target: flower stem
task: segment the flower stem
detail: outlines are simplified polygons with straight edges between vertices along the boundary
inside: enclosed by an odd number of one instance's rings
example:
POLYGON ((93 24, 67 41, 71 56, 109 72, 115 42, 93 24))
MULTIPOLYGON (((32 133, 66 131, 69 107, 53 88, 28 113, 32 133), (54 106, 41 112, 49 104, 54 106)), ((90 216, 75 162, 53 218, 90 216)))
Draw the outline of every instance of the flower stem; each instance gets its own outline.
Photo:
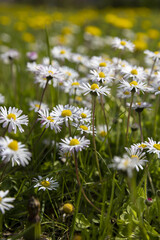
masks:
POLYGON ((56 210, 52 202, 50 194, 48 190, 49 189, 46 189, 50 202, 53 209, 57 218, 58 218, 58 215, 56 210))
POLYGON ((84 197, 89 204, 99 212, 101 213, 101 210, 94 205, 88 198, 85 193, 81 183, 80 181, 78 167, 78 162, 75 152, 73 154, 73 159, 75 163, 76 176, 78 184, 84 197))
POLYGON ((133 103, 134 91, 132 91, 131 98, 131 100, 128 114, 127 125, 126 138, 126 143, 128 143, 128 133, 129 127, 129 123, 131 112, 132 105, 133 103))
POLYGON ((143 142, 143 135, 141 121, 141 112, 138 112, 139 124, 140 131, 141 137, 141 142, 143 142))
POLYGON ((99 173, 100 181, 102 181, 102 178, 100 169, 98 157, 96 148, 95 133, 94 128, 95 114, 96 102, 96 98, 97 97, 93 96, 92 101, 92 124, 93 138, 93 143, 95 156, 96 160, 97 168, 99 173))
POLYGON ((112 155, 110 145, 110 138, 109 127, 107 117, 105 112, 103 100, 103 96, 101 95, 100 97, 102 110, 104 115, 105 123, 107 128, 107 132, 108 144, 108 148, 110 157, 112 160, 112 155))

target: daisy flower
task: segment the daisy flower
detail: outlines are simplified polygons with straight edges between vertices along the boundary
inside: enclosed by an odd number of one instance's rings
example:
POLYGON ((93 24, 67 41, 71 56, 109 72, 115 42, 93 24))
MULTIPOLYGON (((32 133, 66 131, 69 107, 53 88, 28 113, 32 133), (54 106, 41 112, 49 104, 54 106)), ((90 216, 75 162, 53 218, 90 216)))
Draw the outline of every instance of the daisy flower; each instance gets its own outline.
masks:
POLYGON ((27 52, 26 54, 27 58, 31 61, 36 61, 38 57, 38 54, 37 53, 33 51, 34 52, 27 52))
POLYGON ((68 121, 71 121, 71 123, 74 119, 76 122, 77 116, 78 108, 74 107, 75 106, 65 105, 66 106, 60 105, 56 105, 58 106, 54 107, 52 112, 51 113, 55 120, 61 122, 65 122, 66 126, 68 126, 68 121))
POLYGON ((54 178, 53 177, 49 178, 48 177, 45 179, 41 177, 43 176, 38 176, 38 179, 36 178, 33 179, 33 183, 34 182, 37 184, 33 187, 36 188, 38 187, 38 191, 41 190, 45 191, 46 189, 49 190, 57 190, 57 189, 59 185, 57 181, 52 179, 54 178))
POLYGON ((133 67, 129 65, 125 67, 123 67, 121 72, 125 80, 126 79, 132 78, 134 80, 138 80, 136 79, 141 80, 145 80, 146 78, 146 73, 144 71, 143 67, 141 67, 133 66, 133 67))
POLYGON ((24 130, 21 125, 28 125, 28 116, 26 115, 21 115, 23 111, 18 109, 14 107, 9 107, 8 111, 6 108, 7 107, 0 107, 0 123, 3 123, 2 127, 4 128, 8 127, 8 132, 14 131, 15 134, 17 132, 17 128, 21 131, 19 132, 24 132, 24 130))
POLYGON ((142 169, 144 168, 142 167, 147 160, 145 158, 145 154, 141 148, 134 146, 136 145, 131 145, 131 147, 129 148, 125 147, 125 149, 132 160, 133 162, 134 160, 135 167, 138 172, 140 167, 141 170, 142 169))
POLYGON ((63 74, 64 74, 64 78, 67 79, 74 79, 78 78, 79 75, 78 72, 71 68, 66 66, 62 66, 60 69, 63 74))
POLYGON ((100 137, 104 139, 107 135, 108 132, 107 127, 106 125, 99 125, 97 129, 98 135, 100 135, 100 137))
MULTIPOLYGON (((77 128, 76 129, 78 132, 79 130, 81 134, 88 133, 88 134, 92 134, 93 133, 92 126, 89 124, 80 124, 76 123, 78 124, 73 124, 73 126, 77 128)), ((94 126, 94 132, 96 136, 96 129, 94 126)))
POLYGON ((49 113, 48 109, 42 109, 38 111, 39 117, 37 120, 41 121, 41 127, 45 126, 45 128, 49 128, 50 127, 52 131, 54 128, 55 133, 60 132, 61 130, 60 126, 59 126, 61 122, 55 121, 55 120, 52 115, 52 113, 49 113))
POLYGON ((142 93, 146 91, 147 92, 148 92, 152 89, 149 87, 148 87, 146 83, 139 80, 136 81, 134 80, 129 83, 129 82, 123 79, 124 80, 120 80, 120 84, 119 88, 124 90, 125 91, 130 91, 130 92, 134 90, 135 92, 142 91, 142 93))
POLYGON ((91 121, 91 119, 92 115, 91 110, 90 110, 86 107, 84 108, 80 108, 78 112, 78 120, 77 118, 78 122, 80 122, 81 124, 90 123, 91 121))
POLYGON ((79 63, 84 64, 89 61, 89 60, 88 56, 85 56, 78 53, 72 53, 71 55, 71 59, 70 60, 75 63, 79 63))
POLYGON ((1 93, 0 95, 0 104, 3 104, 5 100, 5 98, 1 93))
POLYGON ((122 89, 118 89, 117 93, 117 97, 120 98, 125 99, 126 98, 130 98, 131 96, 131 91, 129 91, 122 89))
POLYGON ((40 65, 35 62, 27 62, 27 70, 31 72, 36 73, 37 71, 37 67, 40 65))
POLYGON ((81 151, 85 148, 89 147, 90 142, 91 141, 87 139, 83 136, 84 137, 79 137, 75 136, 74 138, 70 137, 69 138, 61 139, 62 142, 60 144, 60 150, 64 151, 65 152, 72 152, 77 151, 75 152, 81 151))
MULTIPOLYGON (((151 109, 149 108, 153 105, 146 102, 135 102, 137 103, 133 103, 132 106, 133 109, 138 112, 142 112, 145 108, 151 109)), ((127 103, 128 108, 129 106, 131 105, 127 103)))
POLYGON ((11 49, 6 52, 0 55, 0 57, 4 63, 8 64, 9 63, 13 60, 20 58, 19 57, 19 52, 17 50, 11 49))
POLYGON ((135 45, 129 41, 125 40, 126 39, 121 39, 117 37, 116 37, 112 40, 112 44, 111 44, 113 48, 114 48, 122 50, 129 50, 131 52, 135 51, 134 50, 135 45))
POLYGON ((88 83, 85 84, 84 82, 80 87, 82 90, 84 94, 85 95, 89 93, 100 96, 100 94, 105 95, 109 95, 110 93, 110 89, 105 86, 104 87, 100 86, 99 85, 95 83, 91 85, 88 83))
POLYGON ((160 57, 160 51, 157 51, 153 52, 149 50, 145 50, 144 52, 148 57, 154 59, 152 60, 156 62, 159 61, 160 57))
POLYGON ((63 73, 59 71, 59 70, 55 68, 51 65, 47 66, 43 65, 39 65, 38 67, 37 65, 37 73, 40 75, 49 79, 56 78, 58 79, 62 77, 63 73))
POLYGON ((14 198, 6 197, 6 196, 9 192, 9 190, 3 191, 1 189, 0 194, 0 210, 2 213, 3 215, 5 212, 5 210, 9 210, 14 207, 13 206, 12 204, 9 203, 12 202, 16 199, 14 198))
POLYGON ((77 94, 80 95, 80 93, 81 93, 79 88, 80 86, 80 81, 79 80, 75 80, 69 79, 69 80, 64 82, 64 89, 67 94, 68 92, 70 96, 71 95, 75 94, 75 90, 76 92, 76 96, 77 94))
MULTIPOLYGON (((37 84, 38 83, 40 87, 41 88, 45 88, 47 80, 47 78, 42 76, 36 76, 35 78, 35 82, 33 83, 37 84)), ((48 84, 51 85, 51 81, 49 81, 48 84)))
POLYGON ((71 53, 71 49, 63 46, 56 46, 52 49, 51 53, 52 51, 52 56, 55 58, 63 60, 66 59, 70 59, 71 53))
POLYGON ((149 150, 146 152, 153 153, 157 154, 158 158, 160 158, 160 141, 156 142, 155 140, 154 142, 152 138, 148 138, 148 143, 146 140, 144 144, 148 146, 146 148, 149 150))
POLYGON ((40 102, 38 101, 32 101, 29 103, 30 107, 29 109, 30 111, 33 110, 36 112, 40 111, 39 110, 39 108, 45 110, 43 109, 48 109, 48 105, 44 103, 41 103, 41 108, 40 106, 40 102))
POLYGON ((111 65, 111 62, 108 60, 107 60, 104 58, 100 56, 101 57, 94 56, 90 59, 90 63, 91 67, 95 69, 100 68, 105 68, 111 65))
POLYGON ((156 80, 151 83, 151 87, 154 88, 152 90, 155 94, 156 95, 160 94, 160 78, 157 82, 156 80))
POLYGON ((105 82, 110 83, 114 78, 114 73, 112 69, 113 68, 100 68, 96 70, 90 70, 90 74, 91 72, 90 76, 91 80, 97 82, 97 81, 100 82, 100 81, 104 83, 105 82))
POLYGON ((25 166, 28 165, 28 164, 31 159, 31 154, 25 146, 25 145, 20 142, 17 141, 9 138, 9 137, 5 136, 7 137, 2 138, 1 136, 0 141, 0 156, 2 157, 2 161, 3 161, 6 163, 11 161, 12 162, 12 166, 19 165, 25 166))

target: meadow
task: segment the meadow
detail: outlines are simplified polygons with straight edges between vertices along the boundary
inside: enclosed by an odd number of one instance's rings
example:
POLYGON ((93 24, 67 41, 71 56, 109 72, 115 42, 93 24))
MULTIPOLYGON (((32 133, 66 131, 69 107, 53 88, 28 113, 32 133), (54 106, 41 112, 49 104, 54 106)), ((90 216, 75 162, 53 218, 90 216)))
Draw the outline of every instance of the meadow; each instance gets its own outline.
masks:
POLYGON ((159 10, 144 8, 107 9, 99 10, 90 8, 82 9, 64 9, 15 5, 4 5, 0 4, 0 140, 0 239, 14 239, 37 240, 42 239, 65 240, 86 240, 129 239, 158 240, 160 236, 160 166, 159 162, 160 154, 160 111, 159 107, 160 95, 160 41, 159 10))

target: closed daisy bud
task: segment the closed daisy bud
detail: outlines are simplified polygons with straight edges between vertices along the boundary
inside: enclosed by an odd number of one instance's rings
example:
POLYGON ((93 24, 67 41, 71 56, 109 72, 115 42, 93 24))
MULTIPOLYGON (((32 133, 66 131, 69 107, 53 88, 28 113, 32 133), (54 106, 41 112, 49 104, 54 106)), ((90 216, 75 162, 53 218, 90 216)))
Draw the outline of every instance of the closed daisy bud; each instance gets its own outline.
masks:
POLYGON ((72 214, 74 210, 74 206, 70 203, 65 203, 62 208, 63 212, 67 214, 72 214))

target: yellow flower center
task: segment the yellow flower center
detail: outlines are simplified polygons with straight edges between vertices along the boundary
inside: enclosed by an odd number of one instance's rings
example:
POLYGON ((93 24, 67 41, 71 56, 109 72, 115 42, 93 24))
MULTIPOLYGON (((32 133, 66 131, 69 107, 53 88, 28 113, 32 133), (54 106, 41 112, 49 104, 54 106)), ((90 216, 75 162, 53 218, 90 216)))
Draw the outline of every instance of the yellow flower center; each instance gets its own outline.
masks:
POLYGON ((138 74, 138 71, 136 69, 132 69, 131 72, 131 74, 136 75, 138 74))
POLYGON ((137 105, 141 106, 141 102, 137 102, 137 105))
POLYGON ((127 167, 129 163, 129 161, 130 160, 126 159, 123 164, 124 164, 125 167, 127 167))
POLYGON ((123 47, 124 45, 125 47, 126 43, 125 41, 121 41, 120 43, 123 47))
POLYGON ((54 74, 54 72, 50 70, 47 72, 50 74, 54 74))
POLYGON ((159 54, 159 51, 155 51, 154 54, 157 54, 155 55, 159 54))
POLYGON ((64 110, 61 112, 61 116, 64 117, 71 116, 72 114, 71 110, 64 110))
POLYGON ((12 113, 8 114, 7 117, 8 119, 12 119, 16 120, 16 115, 12 113))
POLYGON ((83 113, 81 113, 81 117, 83 118, 86 118, 87 116, 87 114, 83 113))
POLYGON ((49 181, 43 180, 42 182, 41 180, 41 185, 45 187, 49 187, 50 186, 50 182, 49 181))
POLYGON ((8 147, 14 151, 17 151, 19 147, 18 146, 18 142, 15 140, 14 140, 8 144, 8 147))
POLYGON ((69 144, 70 146, 74 146, 80 144, 79 140, 77 139, 72 139, 69 144))
POLYGON ((61 50, 60 53, 61 54, 65 54, 67 52, 65 50, 61 50))
POLYGON ((105 131, 101 131, 100 134, 102 137, 106 137, 107 136, 107 132, 105 131))
POLYGON ((67 71, 66 74, 69 76, 73 75, 71 73, 67 71))
POLYGON ((135 86, 139 84, 135 81, 133 81, 129 84, 132 85, 134 85, 135 86))
POLYGON ((80 128, 84 130, 88 130, 88 127, 84 125, 81 125, 80 128))
POLYGON ((160 150, 160 144, 155 144, 152 146, 158 150, 160 150))
POLYGON ((143 148, 147 147, 147 145, 143 144, 139 145, 139 149, 141 146, 143 148))
POLYGON ((51 122, 55 122, 54 121, 52 116, 48 116, 47 119, 48 120, 51 122))
POLYGON ((78 60, 82 60, 82 57, 80 56, 77 57, 78 60))
POLYGON ((99 72, 99 77, 101 78, 105 78, 105 76, 104 72, 99 72))
POLYGON ((44 76, 43 79, 44 80, 46 81, 47 80, 44 76))
POLYGON ((99 63, 99 67, 106 67, 108 65, 104 62, 100 62, 102 63, 99 63))
POLYGON ((39 104, 35 104, 35 107, 38 108, 41 106, 39 104))
POLYGON ((99 86, 96 84, 92 84, 91 87, 92 90, 99 89, 99 86))
POLYGON ((128 91, 123 92, 124 95, 130 95, 130 92, 128 91))
POLYGON ((72 204, 68 203, 67 203, 63 205, 63 211, 68 214, 71 214, 73 212, 74 208, 72 204))
POLYGON ((0 203, 2 201, 2 197, 0 197, 0 203))
POLYGON ((70 85, 75 86, 79 86, 80 85, 79 82, 74 82, 70 85))
POLYGON ((159 92, 160 90, 160 85, 158 88, 159 92))
POLYGON ((135 158, 139 159, 140 158, 136 155, 131 155, 131 158, 135 158))
POLYGON ((75 100, 82 102, 80 101, 82 101, 82 97, 78 96, 77 95, 75 100))

